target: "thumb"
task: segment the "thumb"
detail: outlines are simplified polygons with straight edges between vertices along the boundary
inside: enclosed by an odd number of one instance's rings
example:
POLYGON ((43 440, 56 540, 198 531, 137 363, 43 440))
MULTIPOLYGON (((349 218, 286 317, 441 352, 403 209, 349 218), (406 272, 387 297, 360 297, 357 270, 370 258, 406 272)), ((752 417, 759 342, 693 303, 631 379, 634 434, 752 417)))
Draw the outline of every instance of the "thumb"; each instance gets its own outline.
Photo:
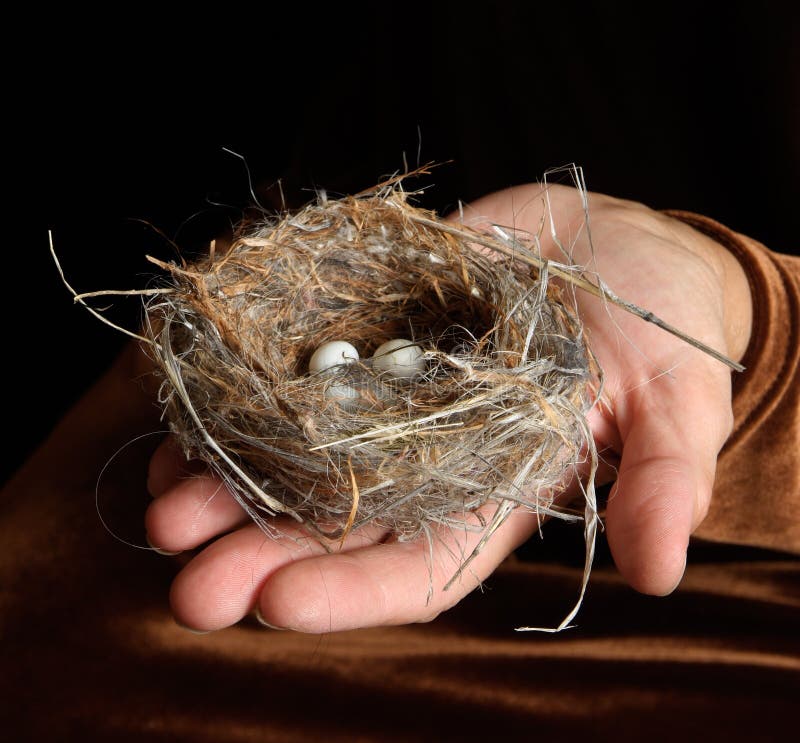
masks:
POLYGON ((696 370, 684 367, 648 383, 627 396, 617 416, 624 446, 618 478, 609 498, 606 516, 609 545, 620 573, 632 587, 646 594, 667 595, 676 588, 683 576, 690 534, 704 518, 710 502, 718 453, 731 430, 730 380, 727 372, 701 364, 696 370))

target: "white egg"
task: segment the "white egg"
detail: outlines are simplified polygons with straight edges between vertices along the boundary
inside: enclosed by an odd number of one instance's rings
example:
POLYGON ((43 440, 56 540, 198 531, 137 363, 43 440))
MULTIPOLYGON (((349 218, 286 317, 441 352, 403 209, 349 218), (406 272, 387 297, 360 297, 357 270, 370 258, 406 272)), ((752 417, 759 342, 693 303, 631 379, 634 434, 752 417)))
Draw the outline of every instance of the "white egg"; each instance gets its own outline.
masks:
POLYGON ((375 351, 372 358, 373 368, 395 379, 401 379, 410 380, 424 372, 426 367, 423 350, 417 345, 406 339, 392 339, 380 345, 375 351))
POLYGON ((359 356, 358 352, 353 345, 345 341, 333 341, 322 344, 314 353, 309 362, 309 372, 313 373, 317 373, 336 366, 340 365, 353 363, 359 360, 359 356))

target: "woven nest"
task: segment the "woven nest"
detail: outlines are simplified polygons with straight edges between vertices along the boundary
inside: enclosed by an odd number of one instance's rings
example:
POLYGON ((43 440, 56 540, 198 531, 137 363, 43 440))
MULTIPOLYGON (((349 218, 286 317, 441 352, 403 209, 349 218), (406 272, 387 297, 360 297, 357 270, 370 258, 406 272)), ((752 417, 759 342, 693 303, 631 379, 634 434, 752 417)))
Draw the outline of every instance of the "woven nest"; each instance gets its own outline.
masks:
POLYGON ((271 515, 287 513, 324 539, 339 539, 366 523, 377 523, 407 540, 431 534, 436 525, 464 527, 465 515, 492 501, 506 512, 520 506, 552 514, 553 490, 585 454, 588 437, 585 414, 595 399, 596 379, 578 319, 549 275, 491 248, 477 247, 468 228, 453 229, 429 212, 412 207, 396 182, 362 196, 320 201, 288 216, 242 225, 229 249, 189 265, 167 265, 173 287, 149 301, 146 328, 163 381, 161 395, 171 427, 189 456, 203 460, 222 477, 251 516, 268 530, 271 515), (413 379, 395 379, 378 368, 371 356, 384 340, 403 338, 422 348, 421 372, 413 379), (345 339, 359 350, 360 361, 310 373, 309 358, 323 343, 345 339))

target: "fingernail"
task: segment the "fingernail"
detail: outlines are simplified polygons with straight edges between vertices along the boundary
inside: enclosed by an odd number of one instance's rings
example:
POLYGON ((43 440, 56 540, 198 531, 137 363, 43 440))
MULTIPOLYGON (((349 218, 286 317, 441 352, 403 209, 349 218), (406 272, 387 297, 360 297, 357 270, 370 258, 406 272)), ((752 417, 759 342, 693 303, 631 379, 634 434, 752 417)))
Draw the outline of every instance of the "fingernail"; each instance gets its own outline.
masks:
POLYGON ((193 634, 200 635, 209 634, 212 630, 198 630, 185 625, 177 620, 174 620, 176 625, 182 629, 187 631, 193 634))
POLYGON ((164 550, 153 545, 148 536, 146 536, 146 541, 150 548, 155 552, 161 555, 166 556, 174 556, 179 554, 183 551, 175 551, 173 552, 164 550))
POLYGON ((268 628, 279 631, 284 631, 286 628, 276 626, 269 623, 265 620, 262 614, 259 606, 256 606, 255 613, 255 617, 260 624, 268 628))

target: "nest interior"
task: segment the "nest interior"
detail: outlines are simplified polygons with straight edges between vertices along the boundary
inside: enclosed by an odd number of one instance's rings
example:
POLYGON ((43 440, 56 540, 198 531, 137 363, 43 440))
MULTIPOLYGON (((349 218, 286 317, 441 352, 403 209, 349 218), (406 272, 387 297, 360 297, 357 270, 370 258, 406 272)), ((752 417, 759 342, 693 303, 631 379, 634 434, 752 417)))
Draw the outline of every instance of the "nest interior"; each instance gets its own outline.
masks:
POLYGON ((550 512, 553 489, 582 457, 586 440, 585 413, 594 401, 596 379, 577 316, 547 272, 470 243, 468 229, 460 236, 435 228, 436 216, 409 204, 407 195, 394 184, 360 197, 318 201, 293 214, 241 226, 230 248, 191 265, 167 265, 173 291, 156 296, 148 304, 146 327, 163 380, 161 397, 171 426, 189 455, 203 460, 219 473, 254 519, 265 526, 274 513, 288 513, 325 537, 337 538, 366 523, 375 522, 410 540, 438 525, 464 525, 465 515, 491 501, 550 512), (408 339, 424 351, 424 369, 414 380, 395 379, 374 367, 370 356, 381 343, 394 338, 408 339), (358 348, 360 361, 309 374, 308 360, 321 343, 344 339, 358 348), (335 392, 344 388, 350 392, 345 400, 335 392))

